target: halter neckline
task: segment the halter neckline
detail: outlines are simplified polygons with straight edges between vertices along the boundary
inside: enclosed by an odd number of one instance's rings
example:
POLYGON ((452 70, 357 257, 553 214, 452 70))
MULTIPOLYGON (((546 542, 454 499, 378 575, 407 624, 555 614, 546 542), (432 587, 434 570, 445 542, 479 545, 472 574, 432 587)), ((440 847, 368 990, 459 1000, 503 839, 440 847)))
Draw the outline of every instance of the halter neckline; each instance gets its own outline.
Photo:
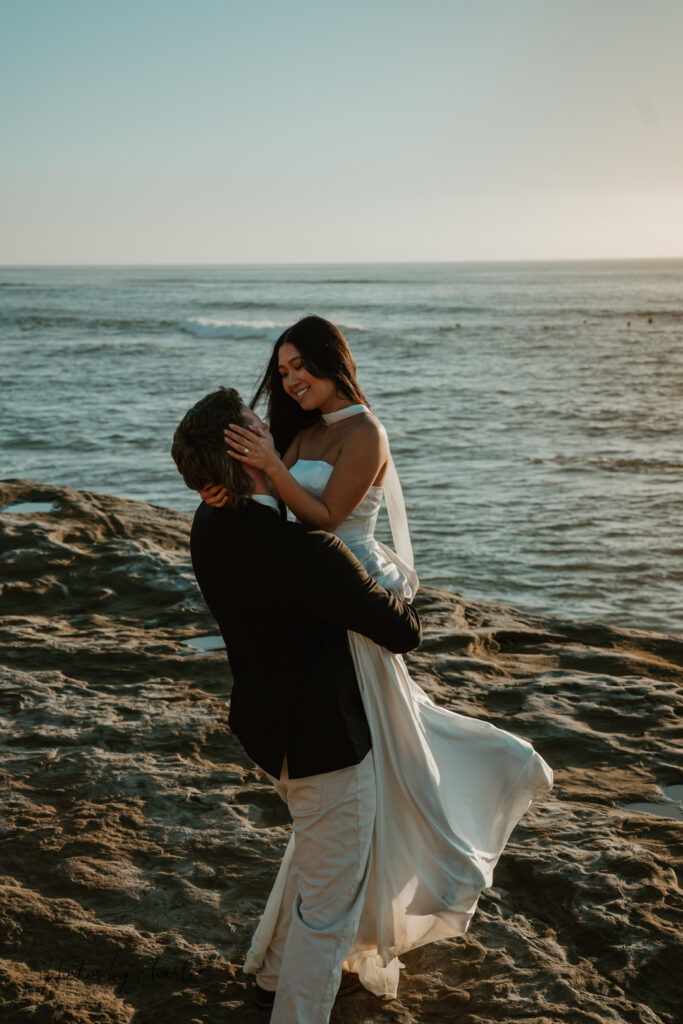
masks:
POLYGON ((327 414, 322 413, 321 416, 324 422, 328 424, 336 422, 363 412, 369 412, 369 410, 364 404, 355 404, 327 414))

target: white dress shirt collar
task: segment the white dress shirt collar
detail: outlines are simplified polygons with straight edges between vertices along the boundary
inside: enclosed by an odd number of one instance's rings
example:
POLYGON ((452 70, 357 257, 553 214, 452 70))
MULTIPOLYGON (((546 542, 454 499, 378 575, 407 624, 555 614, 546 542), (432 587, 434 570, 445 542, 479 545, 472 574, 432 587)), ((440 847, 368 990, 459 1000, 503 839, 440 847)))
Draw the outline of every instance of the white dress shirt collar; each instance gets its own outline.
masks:
POLYGON ((279 514, 279 506, 277 501, 272 495, 258 494, 251 495, 252 500, 257 502, 273 510, 279 514))

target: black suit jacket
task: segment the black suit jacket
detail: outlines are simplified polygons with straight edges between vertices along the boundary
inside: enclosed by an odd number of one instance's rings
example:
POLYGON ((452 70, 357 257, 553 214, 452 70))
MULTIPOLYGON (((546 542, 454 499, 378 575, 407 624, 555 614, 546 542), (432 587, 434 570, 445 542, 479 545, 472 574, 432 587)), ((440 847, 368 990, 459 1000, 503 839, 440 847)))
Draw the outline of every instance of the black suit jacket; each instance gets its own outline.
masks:
POLYGON ((396 653, 417 648, 422 636, 417 611, 379 586, 337 537, 283 520, 272 510, 252 500, 244 509, 215 508, 203 503, 196 511, 191 534, 191 550, 194 572, 208 606, 222 633, 234 681, 228 723, 254 762, 277 778, 286 752, 291 779, 333 771, 360 762, 372 745, 347 638, 347 629, 360 633, 396 653))

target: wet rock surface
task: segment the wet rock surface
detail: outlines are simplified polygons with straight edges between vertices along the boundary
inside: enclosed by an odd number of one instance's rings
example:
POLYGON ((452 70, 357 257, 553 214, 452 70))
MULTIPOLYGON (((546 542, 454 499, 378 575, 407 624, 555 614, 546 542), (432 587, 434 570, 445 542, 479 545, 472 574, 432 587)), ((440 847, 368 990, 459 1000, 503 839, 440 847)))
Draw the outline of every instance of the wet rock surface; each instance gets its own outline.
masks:
MULTIPOLYGON (((23 481, 0 482, 0 807, 0 1016, 4 1022, 175 1023, 262 1021, 241 965, 289 835, 288 811, 227 728, 230 676, 224 651, 195 649, 185 641, 217 632, 192 577, 188 554, 189 516, 141 503, 23 481)), ((538 616, 424 587, 417 600, 425 628, 425 643, 407 659, 415 677, 436 702, 511 730, 532 741, 556 772, 553 794, 530 809, 513 834, 467 935, 406 953, 398 998, 384 1002, 363 990, 337 1002, 331 1020, 338 1023, 442 1021, 476 1024, 582 1022, 676 1024, 683 1000, 681 922, 681 791, 680 724, 683 640, 646 631, 538 616)))

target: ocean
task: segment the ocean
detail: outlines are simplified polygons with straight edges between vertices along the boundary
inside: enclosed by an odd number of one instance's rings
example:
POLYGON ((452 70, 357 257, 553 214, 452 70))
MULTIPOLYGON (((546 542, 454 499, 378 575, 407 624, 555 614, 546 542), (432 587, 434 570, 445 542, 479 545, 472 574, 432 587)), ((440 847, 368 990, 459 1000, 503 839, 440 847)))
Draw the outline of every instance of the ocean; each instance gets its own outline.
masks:
POLYGON ((192 512, 199 498, 185 487, 170 457, 171 434, 183 414, 198 398, 222 384, 238 388, 248 402, 275 340, 284 328, 310 312, 330 318, 345 334, 355 357, 362 387, 387 429, 405 495, 418 571, 423 583, 557 617, 574 617, 673 633, 683 632, 682 516, 683 260, 550 263, 0 268, 0 350, 2 361, 1 475, 102 492, 192 512))

